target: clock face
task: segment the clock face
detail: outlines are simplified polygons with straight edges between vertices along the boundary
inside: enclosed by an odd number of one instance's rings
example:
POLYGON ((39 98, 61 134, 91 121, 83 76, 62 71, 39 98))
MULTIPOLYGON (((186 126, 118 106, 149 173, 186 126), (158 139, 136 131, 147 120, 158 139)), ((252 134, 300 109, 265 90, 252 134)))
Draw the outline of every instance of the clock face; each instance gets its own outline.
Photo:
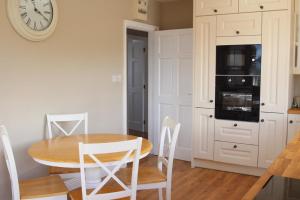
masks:
POLYGON ((23 23, 32 30, 35 31, 42 31, 46 29, 51 25, 53 18, 53 7, 51 1, 52 0, 19 0, 19 13, 22 19, 23 23))

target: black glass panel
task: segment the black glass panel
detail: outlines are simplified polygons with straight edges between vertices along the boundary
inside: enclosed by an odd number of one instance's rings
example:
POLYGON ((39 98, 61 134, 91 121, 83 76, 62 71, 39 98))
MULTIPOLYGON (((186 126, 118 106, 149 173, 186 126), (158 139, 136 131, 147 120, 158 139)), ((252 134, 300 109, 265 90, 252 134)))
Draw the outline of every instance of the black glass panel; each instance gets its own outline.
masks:
POLYGON ((287 178, 283 177, 273 176, 259 193, 256 197, 255 200, 300 200, 300 180, 296 179, 287 178))
POLYGON ((260 75, 261 73, 261 45, 257 44, 253 45, 237 45, 221 46, 217 46, 217 75, 260 75))

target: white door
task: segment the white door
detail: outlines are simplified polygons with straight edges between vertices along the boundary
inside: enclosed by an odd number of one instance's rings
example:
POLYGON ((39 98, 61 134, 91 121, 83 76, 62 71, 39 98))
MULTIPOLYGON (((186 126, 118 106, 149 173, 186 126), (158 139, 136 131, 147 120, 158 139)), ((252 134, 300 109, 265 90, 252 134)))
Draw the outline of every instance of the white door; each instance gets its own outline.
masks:
POLYGON ((144 130, 146 129, 146 125, 147 107, 147 96, 146 91, 147 81, 146 77, 147 65, 147 38, 137 36, 133 36, 129 35, 128 38, 128 72, 128 96, 128 129, 144 132, 148 130, 144 130))
POLYGON ((300 133, 300 115, 294 115, 290 114, 288 117, 288 124, 289 122, 288 129, 288 142, 289 142, 294 139, 295 136, 300 133))
POLYGON ((239 3, 239 11, 242 12, 251 12, 262 11, 279 10, 288 9, 288 0, 240 0, 239 3))
POLYGON ((261 111, 266 112, 285 113, 288 108, 288 92, 289 56, 289 41, 286 41, 290 34, 288 20, 288 11, 274 11, 272 12, 264 12, 263 15, 262 38, 262 57, 261 92, 261 104, 262 102, 261 111))
MULTIPOLYGON (((192 29, 184 29, 182 30, 160 31, 155 32, 155 60, 154 67, 155 65, 154 74, 154 95, 155 129, 158 134, 160 131, 161 123, 165 116, 170 116, 182 124, 177 144, 175 158, 185 160, 191 160, 191 148, 192 126, 192 78, 193 80, 192 71, 193 63, 192 59, 193 55, 193 44, 192 29)), ((154 145, 155 152, 157 153, 160 135, 156 134, 154 145)))
POLYGON ((194 108, 194 114, 193 112, 194 117, 193 126, 193 158, 196 158, 208 160, 213 160, 214 158, 214 132, 215 128, 214 109, 210 109, 194 108))
POLYGON ((258 166, 262 168, 266 168, 270 166, 275 158, 280 154, 285 147, 286 145, 286 119, 284 114, 268 113, 261 113, 260 131, 259 136, 259 159, 258 166))
POLYGON ((194 78, 194 107, 209 108, 215 108, 215 87, 216 65, 216 38, 217 20, 216 16, 210 16, 208 17, 199 17, 195 19, 194 44, 195 44, 194 61, 194 72, 193 70, 194 78))
POLYGON ((195 0, 195 12, 196 16, 213 15, 219 14, 238 13, 238 0, 195 0))

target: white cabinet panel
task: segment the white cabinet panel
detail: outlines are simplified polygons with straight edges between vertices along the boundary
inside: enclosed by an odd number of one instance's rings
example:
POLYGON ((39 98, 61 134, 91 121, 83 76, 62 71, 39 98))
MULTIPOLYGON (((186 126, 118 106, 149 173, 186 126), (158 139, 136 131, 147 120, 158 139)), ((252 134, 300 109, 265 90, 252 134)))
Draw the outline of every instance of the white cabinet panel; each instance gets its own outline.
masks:
POLYGON ((229 163, 247 166, 257 167, 258 148, 257 146, 240 144, 231 143, 223 142, 215 142, 215 146, 214 157, 215 161, 223 162, 225 163, 229 163))
POLYGON ((209 160, 213 160, 214 146, 214 110, 212 109, 206 109, 194 108, 193 133, 193 157, 196 158, 209 160))
POLYGON ((296 115, 290 114, 288 117, 288 142, 290 142, 296 135, 300 133, 300 115, 296 115))
POLYGON ((262 102, 261 111, 264 112, 268 112, 285 113, 288 108, 288 90, 289 58, 289 43, 287 39, 290 33, 289 28, 289 20, 287 11, 276 11, 274 12, 267 12, 263 13, 262 50, 262 70, 261 93, 261 104, 262 102))
POLYGON ((219 120, 215 120, 215 139, 219 141, 232 142, 246 144, 258 145, 258 141, 259 125, 258 123, 241 122, 233 121, 219 120))
POLYGON ((284 114, 266 113, 261 113, 261 118, 259 138, 259 164, 258 166, 262 168, 266 168, 270 165, 271 165, 273 161, 281 152, 285 147, 286 145, 286 128, 285 122, 286 124, 286 119, 284 114))
POLYGON ((262 14, 260 13, 246 13, 242 14, 222 15, 217 16, 217 36, 244 36, 257 35, 261 35, 261 22, 262 14))
POLYGON ((221 14, 238 13, 238 0, 195 0, 195 14, 196 16, 211 15, 221 14))
POLYGON ((215 91, 216 57, 216 16, 211 16, 209 17, 202 17, 196 18, 194 35, 194 42, 195 46, 194 55, 194 84, 194 107, 210 108, 214 108, 215 106, 214 102, 215 98, 215 91))
POLYGON ((262 11, 279 10, 288 9, 288 0, 240 0, 239 3, 239 11, 242 12, 249 12, 262 11))

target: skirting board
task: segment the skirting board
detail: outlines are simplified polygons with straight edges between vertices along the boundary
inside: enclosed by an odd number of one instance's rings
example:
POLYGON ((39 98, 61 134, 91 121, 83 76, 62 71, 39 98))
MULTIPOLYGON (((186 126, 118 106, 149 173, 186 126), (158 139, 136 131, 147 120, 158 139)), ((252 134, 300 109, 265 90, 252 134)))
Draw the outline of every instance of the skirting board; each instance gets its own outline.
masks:
POLYGON ((232 172, 242 174, 257 176, 261 176, 266 170, 266 169, 252 167, 244 166, 237 165, 224 163, 212 161, 197 159, 193 159, 192 162, 192 168, 197 167, 211 169, 222 171, 232 172))

